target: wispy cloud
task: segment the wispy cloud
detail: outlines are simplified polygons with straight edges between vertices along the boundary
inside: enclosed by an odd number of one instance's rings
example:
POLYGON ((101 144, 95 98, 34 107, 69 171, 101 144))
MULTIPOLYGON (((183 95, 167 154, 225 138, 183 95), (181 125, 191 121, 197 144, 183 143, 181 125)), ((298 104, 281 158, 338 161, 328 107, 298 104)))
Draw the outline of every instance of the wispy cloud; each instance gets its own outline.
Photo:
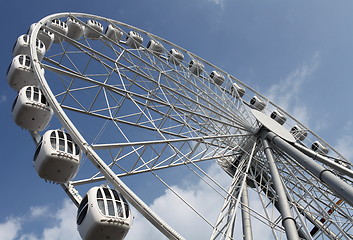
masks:
POLYGON ((18 235, 18 234, 21 229, 20 219, 18 218, 7 218, 4 223, 0 223, 0 239, 4 239, 11 240, 15 239, 18 235))
POLYGON ((353 157, 353 148, 352 150, 353 142, 353 137, 351 136, 345 135, 347 136, 342 136, 338 139, 336 143, 335 148, 340 154, 348 160, 352 161, 353 157))
POLYGON ((77 240, 81 239, 77 230, 76 223, 76 215, 77 209, 69 200, 65 200, 63 203, 63 207, 57 211, 54 217, 57 223, 58 223, 56 226, 49 228, 44 229, 42 235, 43 236, 39 239, 50 240, 67 240, 65 239, 77 240))
POLYGON ((225 0, 208 0, 208 1, 220 6, 220 7, 224 7, 224 4, 225 0))
POLYGON ((26 234, 20 235, 22 236, 18 239, 21 240, 38 240, 38 239, 35 235, 31 233, 32 234, 26 234))
POLYGON ((0 98, 0 103, 4 103, 7 102, 7 96, 5 95, 1 95, 0 98))
POLYGON ((318 67, 320 64, 320 53, 316 52, 311 59, 295 69, 286 77, 278 83, 271 86, 267 92, 266 96, 275 103, 281 105, 279 106, 305 124, 308 125, 310 119, 306 105, 302 102, 300 93, 302 89, 303 85, 318 67))
POLYGON ((353 121, 349 121, 343 126, 342 131, 342 135, 341 133, 337 140, 334 147, 341 155, 352 162, 353 158, 353 147, 352 149, 353 143, 353 137, 351 133, 353 132, 353 121))
POLYGON ((0 239, 13 240, 11 239, 30 240, 37 240, 36 236, 32 233, 21 233, 23 226, 28 223, 34 221, 40 217, 45 217, 45 215, 50 212, 48 212, 48 207, 46 206, 34 206, 29 209, 29 213, 25 214, 24 216, 16 217, 9 217, 2 223, 0 223, 0 239))
POLYGON ((41 217, 47 215, 45 214, 49 213, 49 207, 47 206, 32 206, 30 209, 30 217, 35 218, 41 217))
MULTIPOLYGON (((180 199, 176 198, 174 194, 167 190, 163 195, 153 201, 150 207, 164 220, 179 232, 184 237, 187 239, 208 239, 212 232, 211 227, 191 210, 182 203, 180 199)), ((221 207, 223 203, 223 198, 200 180, 184 186, 173 186, 173 189, 189 203, 194 207, 207 219, 213 224, 214 224, 218 216, 221 207)), ((144 239, 146 235, 153 239, 164 239, 158 231, 139 214, 135 212, 136 216, 133 227, 127 236, 126 240, 133 239, 135 240, 144 239)), ((225 173, 216 163, 209 168, 208 173, 218 182, 225 185, 228 185, 231 179, 225 173)))
POLYGON ((77 209, 69 200, 65 199, 62 206, 59 210, 55 211, 49 211, 49 206, 39 206, 31 207, 28 213, 23 216, 8 218, 2 223, 0 223, 0 239, 12 240, 16 239, 25 240, 68 240, 66 239, 75 240, 80 240, 79 234, 76 227, 76 213, 77 209), (45 227, 37 229, 37 232, 24 232, 25 226, 39 220, 43 221, 51 224, 51 227, 45 227))

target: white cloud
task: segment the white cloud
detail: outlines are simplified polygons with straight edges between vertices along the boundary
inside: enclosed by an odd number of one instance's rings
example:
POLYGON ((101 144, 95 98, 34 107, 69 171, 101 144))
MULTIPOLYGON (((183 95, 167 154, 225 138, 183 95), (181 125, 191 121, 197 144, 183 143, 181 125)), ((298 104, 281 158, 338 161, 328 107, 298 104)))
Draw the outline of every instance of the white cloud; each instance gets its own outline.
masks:
POLYGON ((351 136, 342 136, 338 138, 335 148, 342 156, 349 160, 352 160, 353 156, 353 148, 352 150, 353 142, 353 137, 351 136))
POLYGON ((30 217, 35 218, 42 217, 40 216, 45 216, 48 212, 49 209, 48 206, 32 206, 30 209, 30 217))
POLYGON ((35 206, 30 208, 28 213, 23 216, 14 218, 8 218, 5 222, 0 224, 0 239, 13 240, 11 239, 30 240, 80 240, 79 234, 76 227, 76 213, 77 209, 69 200, 65 199, 61 208, 56 211, 49 211, 49 206, 35 206), (40 220, 42 224, 51 225, 51 227, 47 227, 43 226, 42 231, 40 228, 36 230, 31 230, 34 232, 26 232, 23 230, 28 224, 32 224, 40 220))
MULTIPOLYGON (((154 200, 150 207, 164 220, 186 239, 208 239, 212 232, 211 227, 188 207, 170 191, 166 191, 162 196, 154 200)), ((219 213, 224 201, 222 197, 200 179, 199 181, 182 186, 172 186, 173 190, 177 192, 181 196, 191 205, 197 209, 211 224, 215 224, 219 213)), ((166 239, 156 229, 139 214, 137 213, 132 228, 127 236, 127 240, 132 239, 136 240, 143 239, 147 236, 151 239, 166 239)), ((217 164, 213 164, 207 171, 212 178, 223 186, 229 186, 231 179, 217 164)))
POLYGON ((63 207, 56 212, 55 217, 56 220, 58 224, 56 226, 49 228, 44 229, 43 232, 41 239, 46 240, 66 240, 68 239, 73 240, 77 239, 77 240, 81 239, 77 230, 76 223, 76 215, 77 209, 75 205, 71 202, 69 200, 65 199, 63 203, 63 207))
POLYGON ((38 240, 38 239, 35 234, 31 233, 29 234, 25 234, 20 237, 19 240, 38 240))
POLYGON ((308 125, 310 118, 307 107, 301 100, 300 94, 303 85, 314 71, 317 69, 320 64, 320 53, 317 51, 307 63, 303 64, 291 72, 286 78, 282 80, 278 83, 271 86, 267 92, 266 95, 270 100, 277 104, 287 112, 306 125, 308 125))
POLYGON ((7 96, 5 95, 1 95, 0 98, 0 103, 4 103, 7 102, 7 96))
POLYGON ((353 158, 353 147, 352 149, 353 143, 353 139, 352 135, 346 135, 347 133, 350 134, 353 132, 353 123, 352 121, 348 121, 344 126, 342 130, 343 134, 340 135, 337 139, 336 143, 334 147, 341 155, 352 162, 353 158))
POLYGON ((4 223, 0 223, 0 239, 12 240, 15 239, 21 229, 20 219, 18 218, 8 218, 4 223))
POLYGON ((220 6, 221 7, 225 6, 224 5, 224 0, 208 0, 208 1, 220 6))

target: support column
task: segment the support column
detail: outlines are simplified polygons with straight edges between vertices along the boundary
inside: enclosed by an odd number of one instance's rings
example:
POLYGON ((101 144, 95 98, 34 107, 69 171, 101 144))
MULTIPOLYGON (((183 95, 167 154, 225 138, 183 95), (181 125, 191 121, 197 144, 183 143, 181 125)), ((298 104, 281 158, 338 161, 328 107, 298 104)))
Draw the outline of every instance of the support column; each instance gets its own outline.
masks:
POLYGON ((275 190, 278 196, 278 207, 280 212, 282 216, 282 224, 285 229, 286 235, 288 240, 299 240, 298 229, 297 231, 295 219, 293 217, 291 213, 288 201, 286 194, 285 189, 280 178, 277 167, 276 166, 274 161, 272 152, 266 139, 263 139, 263 144, 265 148, 264 150, 268 161, 274 187, 275 190))
POLYGON ((342 199, 352 206, 353 206, 353 187, 345 182, 334 174, 331 170, 327 169, 321 165, 317 163, 312 159, 279 137, 275 134, 271 132, 266 131, 262 133, 262 137, 268 139, 270 143, 282 150, 292 157, 301 165, 309 171, 315 176, 327 185, 329 189, 335 193, 342 199))
POLYGON ((242 204, 242 217, 243 235, 243 239, 246 240, 251 240, 253 239, 252 232, 252 227, 251 223, 249 205, 248 192, 247 185, 245 185, 243 189, 241 198, 242 204))
POLYGON ((294 143, 294 145, 293 146, 309 157, 322 163, 347 176, 351 178, 353 178, 353 171, 350 169, 335 162, 335 161, 317 153, 312 150, 307 148, 303 146, 298 143, 294 143))

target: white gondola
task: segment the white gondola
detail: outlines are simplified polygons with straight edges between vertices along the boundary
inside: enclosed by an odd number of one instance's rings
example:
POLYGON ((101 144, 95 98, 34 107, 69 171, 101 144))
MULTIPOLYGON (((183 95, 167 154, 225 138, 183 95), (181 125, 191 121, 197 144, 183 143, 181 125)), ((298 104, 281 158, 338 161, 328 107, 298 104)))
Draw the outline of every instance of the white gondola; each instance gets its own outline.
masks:
POLYGON ((265 108, 266 104, 265 101, 261 100, 259 97, 255 96, 250 100, 250 107, 257 110, 261 111, 265 108))
POLYGON ((223 75, 220 73, 214 70, 214 71, 211 72, 210 77, 214 82, 216 84, 220 86, 222 85, 225 79, 224 75, 223 75))
POLYGON ((191 60, 188 67, 191 73, 193 73, 195 75, 200 76, 203 71, 204 67, 204 65, 200 62, 196 60, 191 60))
POLYGON ((67 36, 75 40, 78 40, 83 36, 84 32, 84 26, 77 20, 71 17, 68 17, 66 21, 68 28, 67 36))
POLYGON ((153 39, 152 39, 148 42, 147 47, 148 51, 149 50, 158 56, 160 56, 163 52, 163 45, 159 42, 153 39))
POLYGON ((318 153, 326 155, 327 153, 328 155, 329 150, 328 148, 323 145, 323 144, 318 141, 316 141, 312 144, 311 149, 314 151, 318 153))
POLYGON ((230 91, 232 95, 233 96, 242 98, 243 97, 245 93, 245 89, 237 84, 238 83, 233 83, 230 89, 230 91))
POLYGON ((52 110, 41 91, 35 86, 26 86, 20 90, 17 97, 14 102, 12 112, 12 116, 15 123, 19 126, 26 129, 34 131, 41 131, 45 129, 49 123, 53 114, 52 110))
POLYGON ((175 65, 179 66, 182 62, 184 58, 184 55, 178 50, 173 48, 173 49, 170 50, 168 57, 168 61, 174 64, 175 65))
POLYGON ((131 211, 127 202, 120 193, 113 189, 106 187, 94 187, 90 189, 82 200, 78 208, 77 217, 77 224, 79 232, 83 240, 112 239, 117 240, 125 237, 131 227, 132 219, 131 211))
POLYGON ((134 31, 130 31, 128 34, 126 41, 126 44, 132 48, 137 49, 141 46, 142 46, 143 41, 143 37, 138 33, 134 31))
POLYGON ((76 173, 79 166, 81 157, 80 150, 76 143, 72 139, 70 135, 60 130, 49 130, 43 135, 41 140, 37 147, 36 151, 34 155, 34 167, 38 175, 42 178, 46 180, 58 183, 65 183, 72 179, 76 173))
POLYGON ((47 26, 51 29, 54 34, 54 43, 58 43, 62 41, 63 37, 60 35, 62 35, 66 36, 68 32, 68 28, 67 24, 59 19, 54 19, 50 22, 49 22, 47 26))
POLYGON ((87 25, 84 29, 84 33, 85 37, 90 39, 95 40, 99 39, 103 31, 103 25, 99 22, 95 20, 91 19, 90 18, 87 22, 87 25))
POLYGON ((308 134, 307 131, 303 130, 299 125, 295 125, 291 128, 290 132, 295 138, 296 139, 302 141, 306 138, 308 134))
MULTIPOLYGON (((18 91, 24 87, 25 86, 30 86, 37 85, 37 81, 34 75, 30 57, 27 55, 18 55, 13 58, 13 59, 11 63, 8 68, 7 75, 7 80, 9 85, 14 89, 18 91)), ((44 69, 42 68, 41 70, 44 75, 44 69)))
POLYGON ((107 37, 114 42, 118 43, 121 39, 123 35, 123 32, 119 29, 118 28, 111 24, 109 24, 106 29, 105 33, 106 37, 107 37))
MULTIPOLYGON (((54 40, 54 34, 46 29, 42 28, 40 28, 39 32, 38 30, 37 38, 43 42, 46 48, 46 51, 48 51, 52 45, 52 44, 54 40)), ((28 31, 28 35, 31 35, 33 30, 33 29, 37 23, 33 23, 28 31)))
POLYGON ((274 110, 271 114, 270 117, 276 121, 280 124, 283 125, 286 121, 286 117, 283 113, 278 110, 274 110))
MULTIPOLYGON (((13 57, 14 57, 21 54, 29 55, 30 57, 30 49, 29 44, 30 40, 30 36, 26 34, 22 35, 17 39, 17 40, 13 48, 13 57)), ((36 40, 36 47, 37 55, 39 60, 42 60, 45 54, 46 50, 46 48, 44 44, 41 40, 37 39, 36 40)))

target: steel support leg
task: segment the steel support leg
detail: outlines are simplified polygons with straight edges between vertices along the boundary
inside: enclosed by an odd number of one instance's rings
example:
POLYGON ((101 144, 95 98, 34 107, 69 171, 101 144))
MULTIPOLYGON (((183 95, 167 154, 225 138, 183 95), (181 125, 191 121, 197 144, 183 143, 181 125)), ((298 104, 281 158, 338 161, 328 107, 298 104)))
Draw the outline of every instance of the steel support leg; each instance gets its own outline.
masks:
POLYGON ((312 159, 275 134, 269 131, 265 131, 262 133, 262 137, 267 139, 272 144, 278 148, 285 152, 292 157, 301 165, 309 171, 315 176, 328 186, 329 189, 335 193, 353 207, 353 187, 345 182, 337 176, 330 170, 317 163, 312 159))
POLYGON ((253 239, 252 232, 252 227, 251 223, 249 206, 248 191, 247 186, 244 186, 242 193, 241 199, 242 203, 242 217, 243 235, 243 239, 246 240, 251 240, 253 239))
POLYGON ((322 163, 347 176, 351 178, 353 178, 353 171, 344 166, 340 165, 342 164, 337 163, 331 159, 328 158, 317 153, 312 150, 305 147, 297 143, 294 143, 294 147, 301 151, 301 152, 315 160, 316 160, 322 163))
POLYGON ((278 196, 278 202, 279 210, 282 216, 282 224, 285 229, 286 235, 288 240, 299 240, 299 236, 297 231, 295 219, 293 217, 291 213, 290 208, 286 194, 285 189, 280 178, 277 167, 276 166, 274 161, 272 152, 266 139, 263 139, 263 143, 265 148, 265 153, 268 160, 270 171, 272 178, 274 188, 278 196))

